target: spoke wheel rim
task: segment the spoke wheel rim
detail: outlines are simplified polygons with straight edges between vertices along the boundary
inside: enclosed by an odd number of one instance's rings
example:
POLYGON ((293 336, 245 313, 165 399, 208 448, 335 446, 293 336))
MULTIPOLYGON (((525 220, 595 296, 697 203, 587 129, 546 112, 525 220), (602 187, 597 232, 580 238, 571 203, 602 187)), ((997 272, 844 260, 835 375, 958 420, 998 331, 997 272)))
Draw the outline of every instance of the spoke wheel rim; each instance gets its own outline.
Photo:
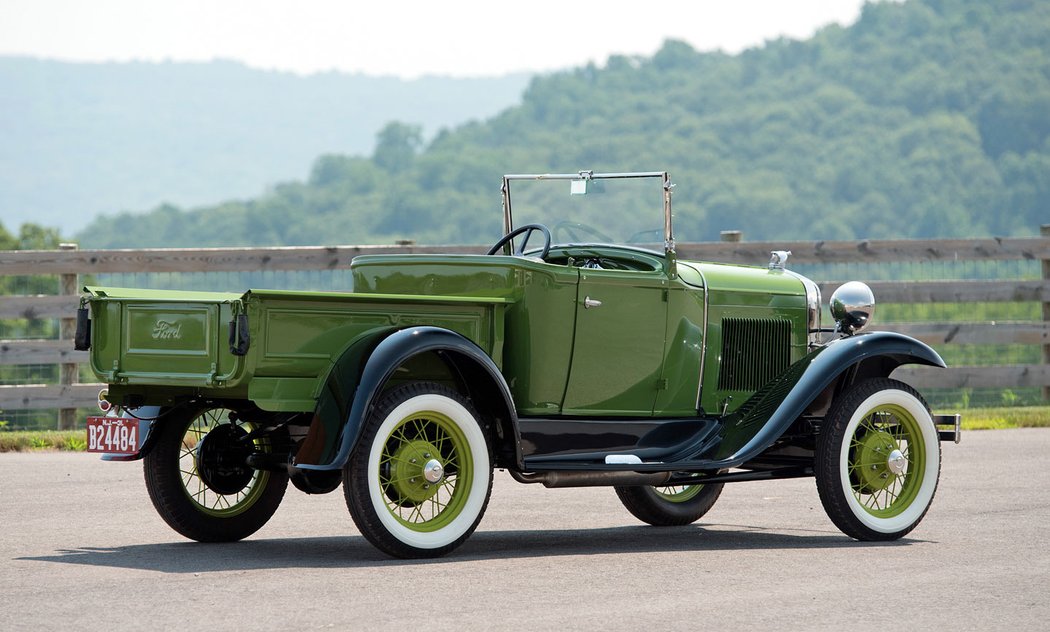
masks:
POLYGON ((460 427, 448 415, 429 410, 416 412, 404 418, 395 425, 387 437, 380 455, 377 475, 381 489, 387 490, 384 501, 386 509, 397 522, 409 530, 425 533, 437 531, 448 526, 462 513, 472 487, 475 473, 474 461, 467 438, 460 427), (436 459, 445 471, 438 482, 430 483, 424 476, 426 463, 436 459))
POLYGON ((902 406, 882 404, 869 411, 860 421, 849 438, 846 469, 849 478, 850 492, 862 510, 876 518, 894 518, 904 513, 918 496, 926 468, 926 447, 920 424, 912 414, 902 406), (896 474, 889 466, 888 460, 893 450, 898 450, 906 460, 903 470, 896 474))
MULTIPOLYGON (((262 496, 270 476, 269 472, 256 470, 241 489, 225 495, 207 486, 198 468, 198 446, 208 432, 219 425, 233 423, 229 418, 229 411, 224 409, 213 409, 204 411, 192 419, 184 432, 179 452, 178 462, 183 490, 198 511, 211 516, 227 518, 241 514, 252 506, 262 496)), ((268 440, 258 438, 253 441, 256 450, 269 452, 268 440)), ((250 422, 238 424, 247 432, 251 432, 254 428, 250 422)))
POLYGON ((653 491, 660 499, 675 503, 681 503, 686 502, 697 496, 704 486, 696 483, 696 485, 662 486, 654 486, 653 491))

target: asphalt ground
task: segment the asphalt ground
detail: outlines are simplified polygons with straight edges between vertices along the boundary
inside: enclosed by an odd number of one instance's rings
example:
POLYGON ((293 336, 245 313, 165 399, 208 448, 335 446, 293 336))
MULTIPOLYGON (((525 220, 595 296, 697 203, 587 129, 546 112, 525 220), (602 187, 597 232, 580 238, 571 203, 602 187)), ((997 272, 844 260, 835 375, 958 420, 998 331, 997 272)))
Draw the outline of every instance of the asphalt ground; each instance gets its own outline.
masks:
POLYGON ((696 630, 894 630, 1050 630, 1050 429, 967 432, 961 445, 945 444, 940 488, 926 519, 911 535, 895 543, 857 543, 840 534, 823 513, 812 479, 729 484, 713 510, 696 526, 661 529, 640 525, 621 506, 611 488, 550 490, 517 482, 497 471, 492 500, 480 528, 465 545, 447 557, 431 561, 393 561, 372 548, 355 530, 339 492, 310 497, 291 489, 273 520, 253 537, 240 543, 203 545, 183 540, 163 523, 148 500, 139 463, 103 463, 93 455, 62 453, 0 453, 0 630, 190 630, 374 630, 696 630))

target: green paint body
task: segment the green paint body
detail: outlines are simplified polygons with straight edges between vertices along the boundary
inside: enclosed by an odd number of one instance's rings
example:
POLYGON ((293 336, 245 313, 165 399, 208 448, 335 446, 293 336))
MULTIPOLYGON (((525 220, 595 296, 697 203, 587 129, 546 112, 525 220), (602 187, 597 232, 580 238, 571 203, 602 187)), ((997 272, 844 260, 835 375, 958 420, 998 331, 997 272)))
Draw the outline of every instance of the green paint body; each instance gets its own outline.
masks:
MULTIPOLYGON (((86 287, 92 320, 91 368, 110 388, 110 399, 162 405, 188 395, 250 400, 266 411, 316 411, 325 381, 351 343, 370 333, 426 324, 452 330, 477 344, 503 372, 519 416, 678 417, 735 410, 755 389, 722 383, 724 323, 729 319, 784 320, 788 338, 781 340, 791 363, 805 355, 808 340, 806 294, 799 278, 779 270, 682 261, 656 253, 620 247, 559 246, 546 262, 526 257, 467 255, 381 255, 357 257, 352 264, 354 293, 251 290, 242 294, 158 291, 86 287), (230 328, 246 313, 250 345, 243 356, 230 352, 230 328), (596 256, 622 265, 623 270, 579 267, 579 260, 596 256)), ((404 379, 417 379, 441 370, 422 360, 407 369, 404 379)))

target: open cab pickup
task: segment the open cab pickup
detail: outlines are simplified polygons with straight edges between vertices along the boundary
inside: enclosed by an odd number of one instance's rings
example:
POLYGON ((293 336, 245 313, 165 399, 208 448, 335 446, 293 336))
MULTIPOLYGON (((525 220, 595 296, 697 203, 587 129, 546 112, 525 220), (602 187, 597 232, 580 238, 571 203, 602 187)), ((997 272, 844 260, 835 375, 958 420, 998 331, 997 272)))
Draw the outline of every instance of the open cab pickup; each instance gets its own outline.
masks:
POLYGON ((179 533, 199 541, 237 541, 261 528, 277 508, 289 482, 306 493, 328 493, 342 484, 352 518, 364 536, 383 551, 399 557, 436 557, 458 547, 478 526, 489 498, 493 468, 505 468, 519 482, 549 486, 612 486, 630 513, 651 525, 681 525, 701 519, 727 482, 813 476, 829 516, 844 533, 859 540, 898 539, 918 525, 932 500, 938 481, 941 438, 958 438, 958 418, 934 417, 917 391, 889 376, 901 364, 945 365, 938 355, 921 342, 893 333, 858 333, 874 314, 874 297, 863 283, 848 283, 830 299, 835 329, 822 328, 818 285, 786 267, 788 252, 776 251, 767 267, 678 260, 673 239, 670 177, 664 172, 601 174, 505 175, 502 185, 504 234, 485 255, 393 255, 357 257, 352 263, 353 292, 256 290, 233 294, 85 287, 77 338, 79 348, 90 348, 91 369, 109 386, 103 397, 113 410, 88 422, 92 447, 114 460, 144 459, 148 493, 161 516, 179 533), (550 193, 550 184, 569 182, 569 200, 550 193), (623 199, 611 196, 613 186, 628 190, 623 199))

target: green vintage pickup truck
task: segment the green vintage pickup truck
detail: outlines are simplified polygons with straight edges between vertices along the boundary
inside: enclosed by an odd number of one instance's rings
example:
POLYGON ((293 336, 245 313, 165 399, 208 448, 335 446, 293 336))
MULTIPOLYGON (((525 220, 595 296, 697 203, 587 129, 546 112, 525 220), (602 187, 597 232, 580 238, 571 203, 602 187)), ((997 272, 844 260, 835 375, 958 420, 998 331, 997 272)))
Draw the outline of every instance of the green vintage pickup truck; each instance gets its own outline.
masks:
POLYGON ((88 418, 89 448, 112 460, 144 459, 146 488, 159 514, 176 532, 198 541, 233 541, 253 534, 275 513, 289 483, 311 495, 343 488, 350 514, 363 535, 382 551, 401 558, 444 555, 464 542, 478 525, 489 501, 494 468, 506 469, 517 481, 554 487, 611 486, 630 513, 651 525, 685 525, 711 509, 726 482, 812 476, 830 519, 852 539, 898 539, 917 526, 932 502, 940 474, 940 440, 959 438, 958 416, 933 416, 917 391, 888 377, 900 364, 945 365, 937 353, 918 341, 893 333, 859 333, 874 313, 874 298, 864 283, 847 283, 829 301, 836 326, 823 328, 817 284, 786 268, 787 252, 774 252, 768 266, 746 267, 677 259, 672 229, 671 183, 667 173, 582 173, 507 176, 502 181, 504 236, 484 255, 363 255, 352 260, 353 292, 251 290, 238 294, 87 287, 79 315, 77 348, 90 349, 91 368, 109 386, 100 399, 107 414, 88 418))

